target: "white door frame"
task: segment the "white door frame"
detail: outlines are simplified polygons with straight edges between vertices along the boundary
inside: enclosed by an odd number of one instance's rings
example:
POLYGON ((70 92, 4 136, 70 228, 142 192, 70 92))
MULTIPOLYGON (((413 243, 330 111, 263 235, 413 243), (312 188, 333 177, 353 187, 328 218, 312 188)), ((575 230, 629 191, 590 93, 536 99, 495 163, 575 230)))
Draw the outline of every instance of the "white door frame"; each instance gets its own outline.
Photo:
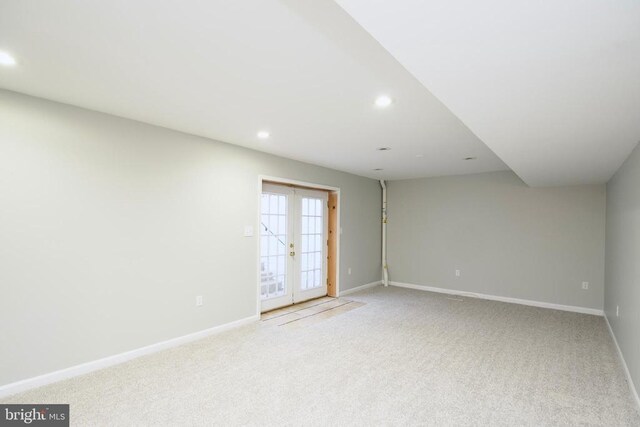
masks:
MULTIPOLYGON (((290 185, 302 187, 306 187, 311 189, 326 190, 336 193, 338 202, 337 211, 337 221, 336 228, 338 231, 336 241, 336 295, 339 296, 340 292, 340 245, 341 241, 340 224, 341 195, 340 188, 336 187, 283 178, 264 175, 258 175, 257 198, 257 207, 255 229, 260 231, 262 190, 263 184, 266 181, 277 184, 290 185)), ((256 238, 256 315, 260 316, 261 312, 261 299, 260 288, 261 284, 260 265, 260 237, 256 238)))

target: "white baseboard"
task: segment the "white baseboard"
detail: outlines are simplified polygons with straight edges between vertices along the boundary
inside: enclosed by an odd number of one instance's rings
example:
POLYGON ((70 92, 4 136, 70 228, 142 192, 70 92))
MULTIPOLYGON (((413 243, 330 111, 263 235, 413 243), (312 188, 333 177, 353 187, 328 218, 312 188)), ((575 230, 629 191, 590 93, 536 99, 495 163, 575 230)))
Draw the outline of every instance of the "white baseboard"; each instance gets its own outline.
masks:
POLYGON ((483 294, 428 286, 395 282, 388 283, 392 286, 414 289, 432 292, 463 296, 481 299, 491 300, 530 306, 546 308, 572 312, 602 316, 604 315, 603 310, 583 307, 565 305, 514 298, 483 294))
POLYGON ((377 282, 373 282, 345 290, 344 291, 340 291, 338 296, 342 296, 347 295, 366 289, 381 285, 382 281, 375 281, 377 282))
POLYGON ((128 361, 143 356, 181 345, 248 324, 259 320, 260 315, 254 315, 249 317, 193 333, 146 346, 133 350, 92 361, 31 378, 0 386, 0 398, 4 397, 84 374, 128 361))
POLYGON ((626 375, 626 379, 630 390, 633 397, 636 403, 638 409, 640 409, 640 397, 635 386, 623 354, 611 326, 606 313, 604 316, 608 329, 616 347, 618 354, 623 366, 626 375))

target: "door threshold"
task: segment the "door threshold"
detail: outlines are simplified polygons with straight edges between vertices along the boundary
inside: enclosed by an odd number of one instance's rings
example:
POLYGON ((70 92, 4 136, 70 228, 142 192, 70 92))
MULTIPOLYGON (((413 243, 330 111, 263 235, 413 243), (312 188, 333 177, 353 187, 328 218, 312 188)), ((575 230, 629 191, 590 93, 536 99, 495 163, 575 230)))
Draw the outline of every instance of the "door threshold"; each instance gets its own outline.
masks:
POLYGON ((285 311, 292 312, 300 310, 317 305, 326 303, 334 300, 337 298, 326 295, 324 296, 318 297, 284 306, 268 310, 261 313, 261 316, 264 316, 265 314, 272 313, 276 311, 285 311))
POLYGON ((324 297, 316 300, 306 301, 314 304, 304 304, 304 307, 300 307, 301 303, 294 306, 290 306, 264 314, 261 318, 261 324, 267 326, 293 326, 297 327, 315 323, 346 312, 364 305, 364 303, 343 298, 324 297))

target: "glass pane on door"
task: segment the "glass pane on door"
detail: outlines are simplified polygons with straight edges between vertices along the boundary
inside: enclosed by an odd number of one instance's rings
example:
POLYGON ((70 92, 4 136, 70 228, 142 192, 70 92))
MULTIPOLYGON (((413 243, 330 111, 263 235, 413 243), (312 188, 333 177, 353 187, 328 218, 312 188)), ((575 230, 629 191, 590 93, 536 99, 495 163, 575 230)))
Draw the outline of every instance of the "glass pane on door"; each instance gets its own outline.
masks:
POLYGON ((321 199, 309 197, 302 197, 301 235, 301 263, 300 267, 301 277, 300 289, 304 290, 313 289, 323 286, 323 259, 324 221, 323 217, 324 213, 323 204, 321 199))
POLYGON ((287 214, 288 202, 286 195, 280 194, 262 193, 260 234, 261 242, 260 246, 261 272, 261 300, 269 299, 284 296, 287 292, 287 243, 288 239, 287 230, 287 224, 288 218, 287 214))

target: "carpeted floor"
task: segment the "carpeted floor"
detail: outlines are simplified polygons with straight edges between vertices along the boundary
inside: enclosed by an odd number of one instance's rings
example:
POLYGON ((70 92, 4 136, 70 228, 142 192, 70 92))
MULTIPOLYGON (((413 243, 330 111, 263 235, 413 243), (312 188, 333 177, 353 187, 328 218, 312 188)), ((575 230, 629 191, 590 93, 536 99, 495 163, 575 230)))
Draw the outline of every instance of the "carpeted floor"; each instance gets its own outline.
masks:
POLYGON ((351 301, 363 303, 359 307, 302 327, 267 326, 259 322, 200 341, 6 399, 3 403, 70 403, 72 425, 92 426, 177 425, 482 425, 527 426, 564 425, 640 426, 640 417, 634 405, 613 342, 601 317, 467 298, 450 299, 443 295, 405 289, 379 287, 348 296, 351 301))

